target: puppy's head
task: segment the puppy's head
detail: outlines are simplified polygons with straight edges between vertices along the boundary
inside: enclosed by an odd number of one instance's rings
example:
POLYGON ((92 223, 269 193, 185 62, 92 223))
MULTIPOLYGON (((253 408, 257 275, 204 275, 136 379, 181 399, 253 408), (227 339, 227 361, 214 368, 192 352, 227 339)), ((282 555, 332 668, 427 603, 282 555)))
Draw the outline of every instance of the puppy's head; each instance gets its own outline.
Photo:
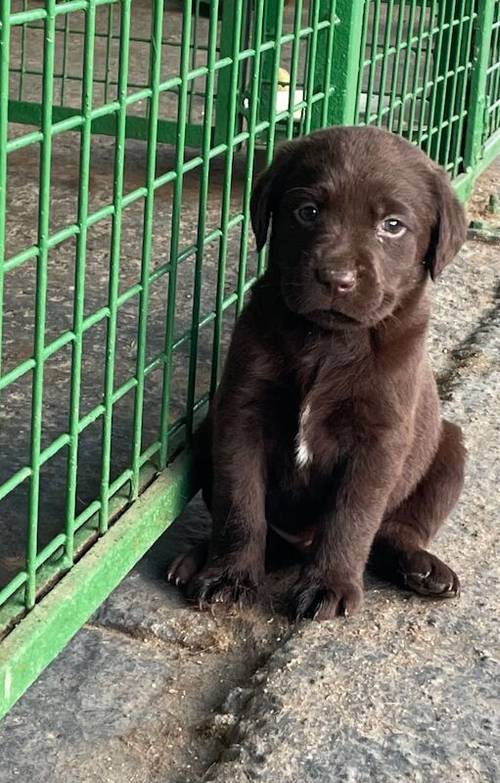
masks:
POLYGON ((374 325, 402 306, 414 289, 424 284, 427 275, 434 279, 453 258, 465 239, 465 219, 463 209, 453 192, 446 174, 418 149, 394 134, 373 128, 339 128, 319 132, 282 146, 272 164, 258 179, 252 197, 251 214, 258 250, 265 245, 271 221, 270 266, 278 270, 283 298, 291 310, 328 328, 374 325))

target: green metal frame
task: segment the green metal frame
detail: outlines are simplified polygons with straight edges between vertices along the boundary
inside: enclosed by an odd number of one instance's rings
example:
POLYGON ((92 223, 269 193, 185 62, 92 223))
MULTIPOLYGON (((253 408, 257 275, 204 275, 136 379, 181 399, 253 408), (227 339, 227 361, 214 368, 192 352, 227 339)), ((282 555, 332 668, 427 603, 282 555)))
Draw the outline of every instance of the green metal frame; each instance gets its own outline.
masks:
POLYGON ((178 516, 193 494, 193 488, 190 483, 190 471, 188 459, 184 454, 172 463, 141 496, 106 536, 97 540, 93 547, 74 567, 2 642, 0 661, 0 701, 3 716, 16 701, 113 590, 171 522, 178 516))
POLYGON ((0 484, 0 505, 19 488, 26 487, 28 500, 26 562, 0 591, 0 715, 4 714, 172 521, 194 493, 188 453, 194 427, 218 384, 223 357, 224 331, 245 305, 246 294, 267 263, 264 251, 254 264, 250 239, 250 194, 258 149, 269 163, 278 142, 332 124, 374 124, 404 135, 446 166, 461 198, 467 199, 479 174, 500 153, 500 0, 299 0, 285 7, 284 0, 212 0, 201 15, 202 0, 186 0, 179 36, 171 34, 172 15, 160 0, 144 4, 130 0, 46 0, 42 8, 28 0, 2 0, 0 7, 0 416, 7 413, 12 385, 32 378, 31 437, 28 461, 0 484), (33 352, 14 367, 2 370, 3 287, 10 274, 28 264, 36 266, 33 352), (11 250, 6 211, 11 155, 30 148, 40 150, 39 197, 36 240, 11 250), (79 166, 77 215, 56 231, 51 230, 50 197, 56 140, 69 133, 78 134, 79 166), (70 328, 49 341, 46 332, 50 253, 74 242, 73 320, 70 328), (47 362, 67 346, 72 350, 68 429, 46 445, 42 438, 47 362), (67 454, 65 513, 60 532, 41 548, 38 543, 41 470, 65 449, 67 454), (86 271, 90 257, 89 232, 102 221, 111 221, 107 304, 86 314, 86 271), (98 323, 106 326, 104 379, 99 404, 83 414, 81 402, 85 338, 98 323), (83 433, 97 421, 102 427, 99 494, 82 509, 77 504, 78 470, 83 433), (95 210, 89 197, 93 137, 99 133, 115 138, 112 198, 95 210), (120 288, 121 247, 130 206, 142 207, 140 272, 135 284, 120 288), (113 424, 116 406, 128 394, 133 394, 131 464, 112 479, 113 424), (137 301, 138 318, 134 372, 118 384, 116 377, 120 309, 137 301), (160 188, 171 186, 172 206, 168 262, 154 266, 154 208, 160 188), (152 285, 163 285, 166 295, 163 347, 152 359, 146 351, 152 285), (196 240, 186 247, 182 244, 184 177, 193 171, 199 178, 196 240), (125 192, 125 151, 127 138, 145 141, 146 171, 144 184, 125 192), (155 371, 162 376, 161 414, 156 434, 143 443, 147 385, 155 371), (177 320, 179 288, 187 261, 193 265, 190 325, 179 334, 177 320), (183 414, 174 416, 173 366, 181 351, 188 352, 183 414), (211 165, 222 161, 223 179, 218 227, 209 227, 211 165), (217 246, 217 276, 211 309, 203 304, 206 253, 217 246), (210 370, 202 379, 198 367, 201 338, 212 330, 210 370), (158 144, 173 144, 174 160, 165 172, 158 169, 158 144), (239 207, 234 207, 235 161, 244 161, 245 173, 239 207), (228 284, 228 257, 235 252, 238 264, 234 283, 228 284), (83 58, 78 73, 72 67, 72 47, 79 47, 83 58), (137 13, 148 19, 148 31, 137 25, 137 13), (137 77, 137 62, 149 64, 137 77), (142 47, 147 56, 138 57, 135 47, 142 47))

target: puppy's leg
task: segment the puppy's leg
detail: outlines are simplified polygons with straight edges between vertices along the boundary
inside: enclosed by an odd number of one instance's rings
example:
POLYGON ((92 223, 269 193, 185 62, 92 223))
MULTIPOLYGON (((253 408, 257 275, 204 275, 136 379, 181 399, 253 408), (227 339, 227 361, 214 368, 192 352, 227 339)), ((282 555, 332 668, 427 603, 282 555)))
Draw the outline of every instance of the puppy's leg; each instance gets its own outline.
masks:
MULTIPOLYGON (((200 486, 203 499, 209 512, 211 511, 211 502, 213 474, 211 454, 212 442, 212 429, 211 414, 210 412, 198 428, 194 436, 193 449, 193 461, 194 483, 200 486)), ((208 538, 187 551, 177 556, 173 561, 169 562, 167 569, 167 580, 176 586, 183 587, 201 570, 207 560, 209 545, 208 538)))
POLYGON ((462 489, 464 475, 465 453, 461 431, 458 427, 444 420, 438 450, 428 471, 411 495, 397 508, 384 519, 375 539, 370 557, 369 564, 373 571, 385 579, 423 595, 446 598, 456 596, 460 589, 458 577, 446 564, 425 549, 455 505, 462 489))
POLYGON ((256 588, 264 576, 267 526, 265 515, 265 487, 264 450, 258 424, 251 418, 246 422, 244 410, 239 417, 221 418, 219 425, 214 431, 214 454, 213 487, 210 500, 213 520, 213 529, 206 563, 188 582, 185 594, 202 608, 211 603, 232 603, 252 599, 256 588))
POLYGON ((310 617, 320 620, 351 614, 358 609, 362 601, 363 575, 374 538, 381 525, 385 509, 395 482, 400 474, 407 451, 408 443, 406 431, 396 426, 374 434, 367 428, 365 438, 349 459, 340 488, 333 491, 320 515, 318 533, 309 560, 289 594, 290 615, 297 618, 310 617))

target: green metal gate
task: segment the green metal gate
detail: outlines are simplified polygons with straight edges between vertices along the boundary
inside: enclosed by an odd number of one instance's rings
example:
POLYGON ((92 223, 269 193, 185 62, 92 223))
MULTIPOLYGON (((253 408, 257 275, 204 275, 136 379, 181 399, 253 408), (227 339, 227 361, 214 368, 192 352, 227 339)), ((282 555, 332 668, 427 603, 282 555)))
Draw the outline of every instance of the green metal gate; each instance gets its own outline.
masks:
POLYGON ((468 198, 476 177, 500 150, 500 0, 294 0, 186 0, 178 4, 154 0, 0 0, 0 548, 0 714, 4 714, 179 513, 193 493, 188 452, 193 429, 216 386, 228 336, 252 283, 265 267, 265 253, 256 259, 249 236, 249 203, 254 167, 271 159, 277 142, 329 124, 376 124, 406 136, 447 167, 462 198, 468 198))

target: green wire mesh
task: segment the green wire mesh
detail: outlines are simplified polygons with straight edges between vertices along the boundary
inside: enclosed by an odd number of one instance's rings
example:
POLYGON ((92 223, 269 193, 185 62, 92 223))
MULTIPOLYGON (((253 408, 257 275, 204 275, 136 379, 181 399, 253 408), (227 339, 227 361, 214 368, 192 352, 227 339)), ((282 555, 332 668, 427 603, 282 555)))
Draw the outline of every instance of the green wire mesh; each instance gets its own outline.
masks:
POLYGON ((453 0, 422 2, 383 2, 375 0, 366 4, 363 28, 362 49, 364 56, 361 64, 358 109, 360 122, 385 127, 403 135, 420 146, 432 157, 440 162, 455 176, 463 170, 463 147, 468 107, 467 102, 468 87, 472 68, 472 40, 475 18, 475 0, 453 0))
MULTIPOLYGON (((56 6, 55 43, 55 58, 53 80, 53 106, 80 109, 84 79, 84 62, 87 36, 85 4, 60 3, 56 6)), ((27 21, 14 27, 11 43, 10 94, 19 102, 40 104, 42 99, 44 64, 43 53, 45 26, 42 13, 43 5, 35 0, 14 0, 11 11, 23 13, 27 21)), ((117 98, 119 83, 119 62, 123 20, 119 0, 96 2, 94 31, 92 37, 95 67, 92 78, 94 106, 105 105, 117 98)), ((148 106, 146 96, 141 100, 140 91, 148 88, 151 51, 151 4, 132 3, 128 43, 129 55, 129 77, 127 87, 129 93, 135 92, 135 100, 129 106, 128 115, 145 118, 148 106)), ((198 0, 192 0, 193 13, 188 53, 189 71, 200 69, 200 75, 189 80, 187 121, 201 122, 206 88, 206 77, 203 70, 207 63, 208 51, 209 22, 199 11, 206 6, 198 0)), ((161 62, 158 78, 160 82, 171 82, 170 87, 164 83, 160 99, 160 112, 163 119, 176 120, 179 89, 179 73, 182 51, 181 33, 169 29, 168 14, 164 13, 156 44, 160 46, 161 62)), ((30 106, 24 106, 28 118, 30 106)))

